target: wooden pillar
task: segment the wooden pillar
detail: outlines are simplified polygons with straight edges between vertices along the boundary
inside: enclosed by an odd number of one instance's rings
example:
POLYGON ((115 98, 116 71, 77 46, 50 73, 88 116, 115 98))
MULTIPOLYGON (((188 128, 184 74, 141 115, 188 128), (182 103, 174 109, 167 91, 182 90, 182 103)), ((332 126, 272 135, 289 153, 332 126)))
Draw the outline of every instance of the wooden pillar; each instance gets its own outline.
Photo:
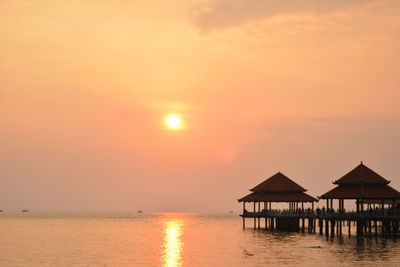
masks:
POLYGON ((323 235, 323 219, 322 218, 318 218, 319 228, 319 234, 322 235, 323 235))
POLYGON ((261 204, 262 203, 258 202, 258 214, 259 212, 258 219, 258 229, 260 229, 261 219, 260 221, 261 217, 260 219, 261 205, 261 204))
POLYGON ((296 224, 297 232, 300 232, 300 220, 298 217, 296 220, 296 224))
POLYGON ((351 221, 348 221, 348 235, 351 236, 351 221))
POLYGON ((381 228, 382 236, 385 236, 386 234, 386 221, 384 218, 381 223, 381 228))
POLYGON ((313 231, 311 232, 316 233, 316 220, 314 217, 312 220, 313 226, 313 230, 312 228, 313 231))
POLYGON ((329 236, 329 220, 327 219, 325 219, 325 235, 328 236, 329 236))
POLYGON ((357 235, 359 236, 363 235, 364 231, 363 230, 363 221, 359 220, 357 220, 357 235))
POLYGON ((336 235, 339 236, 339 220, 336 221, 335 219, 336 223, 336 235))
POLYGON ((256 211, 256 202, 253 202, 253 210, 254 224, 254 229, 256 229, 256 215, 255 217, 256 211))
POLYGON ((243 214, 242 212, 243 216, 243 229, 245 229, 245 209, 246 211, 245 206, 245 201, 243 201, 243 214))

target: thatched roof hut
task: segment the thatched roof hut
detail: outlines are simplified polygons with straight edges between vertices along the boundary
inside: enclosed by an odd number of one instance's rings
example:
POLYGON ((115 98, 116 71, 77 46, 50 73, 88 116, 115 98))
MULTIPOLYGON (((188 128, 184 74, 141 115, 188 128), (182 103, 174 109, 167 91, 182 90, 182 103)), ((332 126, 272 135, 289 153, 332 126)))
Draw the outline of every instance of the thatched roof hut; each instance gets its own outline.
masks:
POLYGON ((357 202, 357 211, 360 208, 358 204, 364 204, 365 200, 369 200, 382 203, 395 202, 395 200, 400 199, 400 192, 388 185, 390 182, 366 166, 361 161, 361 164, 338 180, 332 182, 337 186, 319 197, 321 199, 327 199, 327 205, 329 208, 329 199, 331 202, 330 208, 332 208, 332 199, 339 199, 339 210, 344 210, 344 199, 355 199, 357 202))
POLYGON ((286 176, 280 172, 279 172, 274 175, 253 188, 249 190, 253 192, 240 199, 238 199, 238 202, 246 202, 261 203, 259 202, 269 203, 269 207, 271 202, 286 202, 290 203, 288 208, 293 209, 298 208, 298 203, 310 202, 312 203, 318 201, 317 199, 305 193, 307 190, 302 187, 286 176))

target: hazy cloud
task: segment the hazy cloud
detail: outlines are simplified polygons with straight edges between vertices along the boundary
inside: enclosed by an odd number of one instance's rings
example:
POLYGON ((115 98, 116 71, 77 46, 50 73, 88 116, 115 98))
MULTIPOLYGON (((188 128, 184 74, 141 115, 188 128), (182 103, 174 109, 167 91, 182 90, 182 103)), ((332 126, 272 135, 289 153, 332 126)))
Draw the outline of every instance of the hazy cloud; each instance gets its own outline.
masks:
POLYGON ((280 15, 313 14, 314 15, 324 15, 343 10, 356 7, 360 7, 377 0, 294 0, 290 1, 284 0, 213 0, 197 7, 191 10, 190 15, 194 23, 202 29, 223 28, 233 26, 250 21, 268 18, 280 15))
POLYGON ((287 135, 299 135, 328 136, 350 136, 375 135, 384 128, 386 133, 396 132, 400 124, 399 117, 395 116, 368 117, 356 116, 336 117, 322 116, 320 117, 310 117, 298 118, 294 117, 290 118, 284 118, 265 124, 264 129, 272 133, 279 134, 280 136, 287 135))

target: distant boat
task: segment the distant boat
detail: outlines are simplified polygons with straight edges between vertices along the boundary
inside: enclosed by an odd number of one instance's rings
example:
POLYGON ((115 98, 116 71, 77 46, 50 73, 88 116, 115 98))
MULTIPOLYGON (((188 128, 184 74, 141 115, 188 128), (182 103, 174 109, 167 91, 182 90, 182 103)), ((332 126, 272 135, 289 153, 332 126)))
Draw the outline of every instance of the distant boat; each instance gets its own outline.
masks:
POLYGON ((138 210, 137 213, 143 213, 143 211, 142 210, 138 210))
POLYGON ((23 212, 27 212, 29 211, 25 209, 23 210, 21 211, 23 212))

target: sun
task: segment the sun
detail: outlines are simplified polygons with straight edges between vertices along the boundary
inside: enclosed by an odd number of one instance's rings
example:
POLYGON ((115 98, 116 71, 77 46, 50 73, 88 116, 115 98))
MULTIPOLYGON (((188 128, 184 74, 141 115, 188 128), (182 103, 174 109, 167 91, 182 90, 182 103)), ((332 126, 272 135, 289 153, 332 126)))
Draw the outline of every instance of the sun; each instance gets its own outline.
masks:
POLYGON ((165 117, 165 121, 164 122, 168 129, 174 130, 178 130, 183 128, 183 122, 181 116, 178 114, 170 114, 165 117))

